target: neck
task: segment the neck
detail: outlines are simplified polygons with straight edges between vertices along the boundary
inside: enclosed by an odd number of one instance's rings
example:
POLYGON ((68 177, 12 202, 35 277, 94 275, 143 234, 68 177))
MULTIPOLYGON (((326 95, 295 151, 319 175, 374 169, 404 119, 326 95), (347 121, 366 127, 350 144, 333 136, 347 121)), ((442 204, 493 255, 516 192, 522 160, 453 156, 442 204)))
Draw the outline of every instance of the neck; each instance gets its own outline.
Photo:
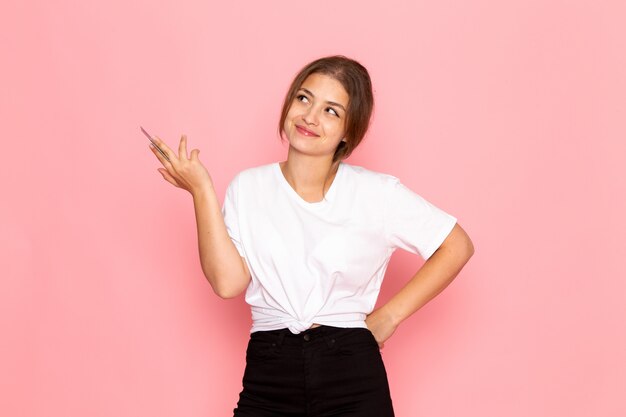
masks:
POLYGON ((307 155, 297 154, 289 152, 287 160, 280 163, 281 169, 285 178, 297 193, 315 198, 323 198, 333 181, 338 169, 339 161, 333 163, 332 158, 312 157, 307 155))

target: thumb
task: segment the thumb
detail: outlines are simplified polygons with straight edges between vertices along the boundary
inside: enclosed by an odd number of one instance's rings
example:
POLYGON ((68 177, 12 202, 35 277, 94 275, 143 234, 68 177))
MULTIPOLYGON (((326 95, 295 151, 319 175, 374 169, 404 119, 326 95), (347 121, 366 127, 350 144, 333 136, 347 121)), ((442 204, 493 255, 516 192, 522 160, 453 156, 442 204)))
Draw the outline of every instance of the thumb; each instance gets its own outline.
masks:
POLYGON ((193 149, 191 152, 191 159, 198 159, 198 155, 200 152, 201 151, 197 149, 193 149))

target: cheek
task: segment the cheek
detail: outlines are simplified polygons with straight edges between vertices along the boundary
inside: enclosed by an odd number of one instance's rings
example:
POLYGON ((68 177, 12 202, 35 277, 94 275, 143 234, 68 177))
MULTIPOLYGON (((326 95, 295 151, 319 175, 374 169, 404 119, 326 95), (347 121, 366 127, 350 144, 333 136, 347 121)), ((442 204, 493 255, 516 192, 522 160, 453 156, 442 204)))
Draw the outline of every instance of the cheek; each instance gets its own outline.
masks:
POLYGON ((287 133, 294 129, 294 125, 293 118, 288 114, 283 124, 283 130, 287 133))
POLYGON ((298 112, 294 112, 293 105, 289 112, 288 112, 282 127, 288 141, 291 137, 295 129, 295 125, 294 120, 298 112))
POLYGON ((283 123, 283 128, 287 134, 291 130, 295 129, 295 125, 294 121, 298 119, 302 113, 302 109, 298 108, 298 103, 293 103, 287 112, 287 116, 285 118, 285 123, 283 123))
POLYGON ((327 132, 333 136, 343 137, 344 131, 344 123, 338 120, 331 120, 327 125, 327 132))
POLYGON ((293 119, 294 119, 298 116, 299 112, 297 106, 292 104, 287 113, 285 120, 285 125, 293 123, 293 119))

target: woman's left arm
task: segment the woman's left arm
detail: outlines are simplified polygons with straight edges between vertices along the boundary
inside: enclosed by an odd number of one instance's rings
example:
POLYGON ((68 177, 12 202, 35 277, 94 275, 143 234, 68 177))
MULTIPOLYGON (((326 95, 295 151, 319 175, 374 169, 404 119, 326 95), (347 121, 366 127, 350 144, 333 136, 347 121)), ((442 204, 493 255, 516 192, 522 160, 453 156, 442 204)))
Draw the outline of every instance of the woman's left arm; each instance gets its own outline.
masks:
POLYGON ((451 283, 474 253, 474 247, 468 235, 457 222, 442 244, 428 259, 406 285, 383 306, 369 314, 365 320, 367 326, 373 334, 381 349, 384 343, 394 333, 399 324, 436 296, 451 283))

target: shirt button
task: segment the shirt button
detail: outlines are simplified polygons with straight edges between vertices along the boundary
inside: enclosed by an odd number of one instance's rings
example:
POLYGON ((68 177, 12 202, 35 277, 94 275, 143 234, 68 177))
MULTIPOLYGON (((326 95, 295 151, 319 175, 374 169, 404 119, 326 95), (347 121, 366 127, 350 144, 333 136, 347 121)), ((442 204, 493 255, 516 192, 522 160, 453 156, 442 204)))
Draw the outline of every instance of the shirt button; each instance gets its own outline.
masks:
POLYGON ((309 341, 310 340, 310 336, 309 334, 305 334, 303 337, 303 338, 305 341, 309 341))

